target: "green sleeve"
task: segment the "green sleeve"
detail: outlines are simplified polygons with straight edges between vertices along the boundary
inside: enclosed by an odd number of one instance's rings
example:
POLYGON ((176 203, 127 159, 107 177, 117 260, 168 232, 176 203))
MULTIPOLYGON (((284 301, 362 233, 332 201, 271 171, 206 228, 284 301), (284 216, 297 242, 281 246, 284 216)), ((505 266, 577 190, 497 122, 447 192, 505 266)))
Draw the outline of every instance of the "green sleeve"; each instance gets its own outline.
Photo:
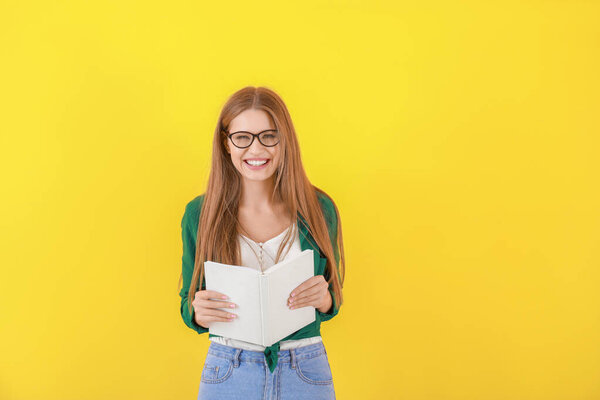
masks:
MULTIPOLYGON (((186 205, 185 211, 181 223, 181 232, 183 245, 182 266, 182 275, 183 285, 180 293, 181 301, 180 310, 181 316, 186 325, 200 334, 204 333, 210 330, 201 326, 196 323, 194 319, 194 310, 192 306, 191 314, 188 310, 188 294, 194 267, 196 246, 196 239, 199 215, 197 198, 186 205)), ((205 289, 205 283, 203 282, 202 288, 205 289)))
MULTIPOLYGON (((339 271, 339 265, 340 259, 339 250, 337 246, 337 225, 338 221, 333 204, 323 196, 325 217, 328 225, 329 234, 334 252, 334 256, 336 263, 336 268, 338 275, 341 279, 339 271)), ((332 306, 329 313, 324 313, 316 310, 320 317, 321 321, 326 321, 331 319, 337 315, 339 311, 339 309, 334 296, 333 284, 331 282, 328 289, 332 299, 332 306)))
POLYGON ((327 321, 331 319, 337 315, 339 311, 339 308, 336 303, 333 290, 331 284, 330 284, 328 289, 332 299, 332 306, 331 310, 327 313, 324 313, 318 310, 316 310, 319 315, 322 322, 327 321))

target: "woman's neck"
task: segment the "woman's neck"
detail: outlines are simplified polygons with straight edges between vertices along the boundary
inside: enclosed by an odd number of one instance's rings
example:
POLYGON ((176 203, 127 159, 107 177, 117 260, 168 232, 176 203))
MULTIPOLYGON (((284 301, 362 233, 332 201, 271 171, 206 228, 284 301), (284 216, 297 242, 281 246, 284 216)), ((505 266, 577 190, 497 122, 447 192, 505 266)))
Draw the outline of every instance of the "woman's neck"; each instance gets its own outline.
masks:
POLYGON ((276 195, 274 199, 271 198, 274 187, 274 181, 272 178, 263 181, 243 180, 242 183, 242 190, 240 200, 240 207, 255 213, 273 212, 273 210, 277 207, 279 200, 276 195))

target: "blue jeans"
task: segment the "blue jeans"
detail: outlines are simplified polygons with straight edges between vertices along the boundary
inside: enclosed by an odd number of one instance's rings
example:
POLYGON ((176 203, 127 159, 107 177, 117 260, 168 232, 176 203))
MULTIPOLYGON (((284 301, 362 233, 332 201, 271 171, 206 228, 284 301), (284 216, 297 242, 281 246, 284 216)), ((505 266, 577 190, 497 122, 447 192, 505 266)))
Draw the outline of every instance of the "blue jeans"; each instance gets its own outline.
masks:
POLYGON ((198 400, 224 400, 233 399, 256 400, 260 399, 269 400, 335 400, 335 394, 331 370, 323 342, 316 343, 293 349, 279 351, 277 365, 272 374, 269 369, 263 352, 246 350, 211 342, 207 354, 201 376, 198 396, 198 400))

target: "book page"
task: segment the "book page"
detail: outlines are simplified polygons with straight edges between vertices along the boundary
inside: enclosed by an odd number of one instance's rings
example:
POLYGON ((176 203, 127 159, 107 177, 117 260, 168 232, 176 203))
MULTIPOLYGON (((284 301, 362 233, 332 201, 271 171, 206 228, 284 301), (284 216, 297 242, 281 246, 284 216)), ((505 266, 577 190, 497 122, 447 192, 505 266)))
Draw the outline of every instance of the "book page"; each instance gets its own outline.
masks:
POLYGON ((261 313, 259 291, 259 272, 251 268, 218 263, 207 260, 204 264, 207 290, 214 290, 228 296, 226 301, 236 303, 236 308, 222 308, 218 309, 238 315, 231 322, 222 322, 218 321, 212 322, 209 328, 209 333, 221 336, 258 344, 262 343, 261 313))
POLYGON ((265 271, 268 282, 267 287, 267 309, 265 313, 266 319, 265 346, 269 346, 307 325, 315 320, 315 307, 311 306, 290 310, 286 304, 290 294, 295 288, 308 279, 314 276, 314 257, 313 250, 307 249, 295 257, 277 264, 265 271))

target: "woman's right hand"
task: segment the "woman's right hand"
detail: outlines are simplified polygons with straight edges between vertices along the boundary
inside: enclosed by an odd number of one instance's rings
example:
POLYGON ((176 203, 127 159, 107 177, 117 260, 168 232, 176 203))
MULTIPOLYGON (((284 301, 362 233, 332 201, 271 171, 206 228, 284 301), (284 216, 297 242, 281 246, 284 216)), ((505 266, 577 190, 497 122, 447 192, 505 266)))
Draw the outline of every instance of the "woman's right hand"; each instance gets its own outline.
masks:
POLYGON ((229 322, 238 316, 219 309, 220 308, 234 308, 236 307, 235 303, 226 301, 212 300, 210 299, 222 299, 225 294, 210 290, 201 290, 196 292, 192 303, 195 313, 194 319, 197 324, 205 328, 209 328, 211 322, 215 321, 222 322, 229 322))

